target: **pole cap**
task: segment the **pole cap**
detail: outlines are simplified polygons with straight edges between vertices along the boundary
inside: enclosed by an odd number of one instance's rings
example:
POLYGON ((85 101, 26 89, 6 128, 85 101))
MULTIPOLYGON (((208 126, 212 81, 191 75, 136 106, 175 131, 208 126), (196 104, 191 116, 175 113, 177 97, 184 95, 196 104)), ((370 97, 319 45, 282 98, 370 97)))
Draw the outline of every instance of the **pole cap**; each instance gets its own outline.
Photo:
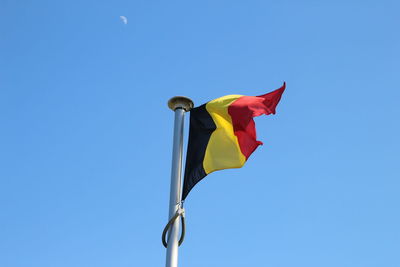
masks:
POLYGON ((185 110, 186 112, 191 110, 194 106, 194 105, 193 101, 189 98, 182 96, 174 96, 176 97, 172 97, 168 102, 168 106, 171 110, 175 111, 177 108, 181 108, 185 110))

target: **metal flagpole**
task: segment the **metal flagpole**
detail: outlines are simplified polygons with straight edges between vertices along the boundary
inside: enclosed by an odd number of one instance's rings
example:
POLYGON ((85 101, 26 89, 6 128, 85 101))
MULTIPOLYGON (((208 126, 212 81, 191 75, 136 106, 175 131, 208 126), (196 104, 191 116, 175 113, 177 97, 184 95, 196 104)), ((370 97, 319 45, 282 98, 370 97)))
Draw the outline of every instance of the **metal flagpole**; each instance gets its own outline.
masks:
MULTIPOLYGON (((169 221, 176 214, 180 207, 181 197, 181 180, 182 164, 184 117, 185 112, 189 111, 193 106, 192 100, 188 98, 180 96, 177 96, 170 99, 168 103, 169 108, 175 112, 173 144, 172 160, 171 177, 170 194, 169 211, 169 221)), ((180 221, 178 217, 172 224, 168 232, 166 260, 166 267, 178 267, 178 240, 180 221)))

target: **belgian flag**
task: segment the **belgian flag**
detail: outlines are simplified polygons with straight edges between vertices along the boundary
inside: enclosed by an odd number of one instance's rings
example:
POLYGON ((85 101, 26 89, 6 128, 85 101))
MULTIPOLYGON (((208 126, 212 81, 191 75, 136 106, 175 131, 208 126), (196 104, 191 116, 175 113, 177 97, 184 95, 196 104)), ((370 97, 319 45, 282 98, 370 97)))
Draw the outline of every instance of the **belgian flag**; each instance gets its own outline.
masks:
POLYGON ((231 95, 221 97, 195 108, 190 111, 190 123, 188 147, 187 151, 182 200, 186 198, 191 189, 202 179, 207 175, 215 171, 225 169, 242 167, 249 157, 262 142, 256 140, 256 131, 253 117, 263 115, 275 114, 275 110, 285 89, 285 82, 282 87, 265 95, 255 96, 231 95))

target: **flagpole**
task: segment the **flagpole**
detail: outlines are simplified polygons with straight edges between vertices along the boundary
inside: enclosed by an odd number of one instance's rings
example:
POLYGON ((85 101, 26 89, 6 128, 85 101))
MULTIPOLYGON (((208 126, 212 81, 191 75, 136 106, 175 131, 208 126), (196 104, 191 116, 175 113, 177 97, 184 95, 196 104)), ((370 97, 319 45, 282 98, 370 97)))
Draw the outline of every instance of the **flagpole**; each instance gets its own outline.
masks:
MULTIPOLYGON (((180 96, 172 97, 168 102, 168 107, 175 112, 172 159, 170 191, 169 212, 169 220, 174 216, 180 207, 181 197, 181 181, 182 165, 183 143, 184 117, 185 112, 189 111, 193 106, 192 100, 188 98, 180 96)), ((166 267, 178 267, 178 239, 180 223, 180 219, 176 219, 172 224, 168 232, 166 262, 166 267)))

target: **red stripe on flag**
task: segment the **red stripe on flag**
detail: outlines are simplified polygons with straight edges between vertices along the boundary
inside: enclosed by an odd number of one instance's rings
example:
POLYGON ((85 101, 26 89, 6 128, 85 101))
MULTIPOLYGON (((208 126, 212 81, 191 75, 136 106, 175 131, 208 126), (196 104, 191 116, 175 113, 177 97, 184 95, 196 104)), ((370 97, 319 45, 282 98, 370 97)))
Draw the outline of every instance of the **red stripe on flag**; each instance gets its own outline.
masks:
POLYGON ((259 96, 244 96, 239 98, 228 107, 228 112, 232 119, 234 133, 237 137, 242 154, 248 159, 248 158, 262 142, 256 140, 256 131, 253 117, 259 116, 263 114, 267 115, 271 114, 275 114, 277 104, 278 104, 285 89, 286 84, 284 83, 282 87, 269 93, 259 96))

